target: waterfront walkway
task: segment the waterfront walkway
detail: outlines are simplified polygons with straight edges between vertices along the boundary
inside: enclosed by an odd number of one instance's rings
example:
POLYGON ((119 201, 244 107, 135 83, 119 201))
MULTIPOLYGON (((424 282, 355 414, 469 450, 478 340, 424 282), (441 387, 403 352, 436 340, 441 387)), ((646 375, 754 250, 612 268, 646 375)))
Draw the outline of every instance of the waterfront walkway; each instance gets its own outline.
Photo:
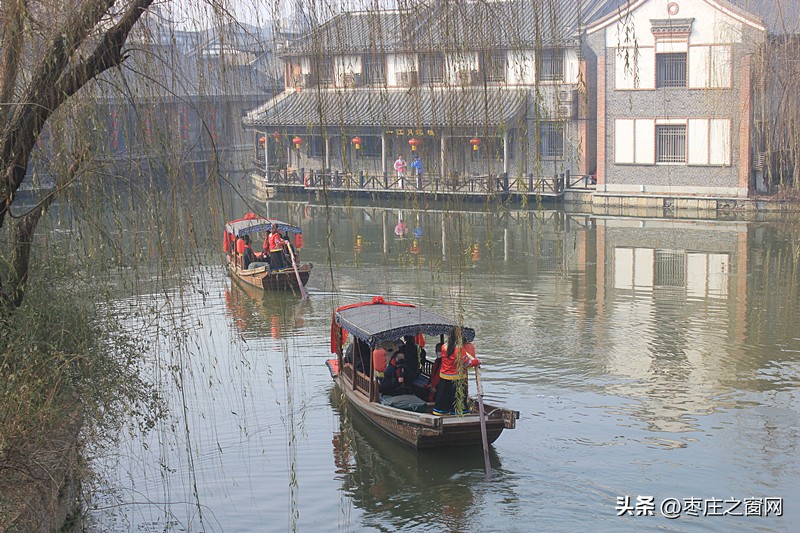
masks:
POLYGON ((254 171, 251 177, 256 190, 261 190, 266 197, 279 193, 324 192, 331 195, 402 197, 407 196, 427 196, 439 198, 459 198, 481 199, 493 197, 517 201, 544 199, 554 201, 562 200, 567 189, 594 190, 595 186, 589 176, 571 176, 569 171, 549 177, 526 176, 510 177, 506 174, 474 176, 448 176, 428 175, 398 177, 393 173, 380 174, 327 172, 289 169, 281 171, 272 170, 265 179, 264 171, 254 171))

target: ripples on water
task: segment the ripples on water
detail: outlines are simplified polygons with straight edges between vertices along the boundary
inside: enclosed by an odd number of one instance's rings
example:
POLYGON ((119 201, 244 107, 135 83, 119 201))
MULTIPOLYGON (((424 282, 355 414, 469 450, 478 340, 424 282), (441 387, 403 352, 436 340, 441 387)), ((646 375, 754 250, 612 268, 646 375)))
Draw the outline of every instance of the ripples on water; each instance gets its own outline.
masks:
MULTIPOLYGON (((787 531, 800 527, 798 425, 798 317, 796 298, 774 307, 775 296, 733 268, 755 262, 762 252, 756 243, 744 252, 735 245, 746 225, 674 224, 642 234, 628 225, 615 228, 613 219, 570 225, 541 222, 526 215, 505 234, 487 214, 471 214, 464 242, 446 242, 457 261, 442 261, 441 219, 404 210, 407 219, 426 221, 419 254, 411 252, 414 240, 396 238, 391 231, 398 213, 370 208, 369 214, 334 211, 334 272, 331 278, 324 216, 304 220, 304 259, 315 262, 307 303, 292 294, 266 295, 231 282, 218 267, 201 278, 202 291, 169 299, 182 304, 148 323, 144 334, 155 337, 151 372, 170 402, 171 414, 153 433, 124 436, 120 456, 99 461, 115 490, 98 495, 97 530, 288 531, 565 531, 588 526, 594 531, 648 530, 787 531), (481 449, 417 453, 392 441, 343 404, 323 363, 329 355, 330 316, 334 307, 376 295, 409 301, 458 317, 477 329, 477 348, 484 365, 486 400, 520 410, 518 428, 504 433, 490 449, 495 479, 484 482, 481 449), (685 498, 784 497, 784 518, 705 517, 668 520, 662 517, 616 517, 617 497, 624 495, 685 498), (362 252, 354 251, 355 234, 366 235, 362 252), (482 257, 470 258, 473 243, 479 243, 482 257)), ((269 214, 294 221, 295 204, 273 203, 269 214)), ((152 294, 153 308, 164 306, 164 297, 152 294)))

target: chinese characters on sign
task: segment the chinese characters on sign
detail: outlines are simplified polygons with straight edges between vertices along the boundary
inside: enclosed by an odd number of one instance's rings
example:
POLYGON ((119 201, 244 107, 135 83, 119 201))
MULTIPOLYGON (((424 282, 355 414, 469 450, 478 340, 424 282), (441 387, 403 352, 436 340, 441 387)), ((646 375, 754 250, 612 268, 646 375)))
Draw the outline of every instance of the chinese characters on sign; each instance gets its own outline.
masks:
POLYGON ((391 129, 385 130, 386 135, 405 136, 415 136, 419 137, 423 136, 436 137, 436 132, 432 129, 398 128, 396 129, 391 129))
POLYGON ((615 508, 618 516, 653 516, 657 513, 669 519, 677 519, 682 515, 695 517, 704 516, 750 516, 754 517, 783 516, 783 497, 754 497, 738 499, 733 497, 725 499, 717 498, 680 498, 668 497, 657 503, 655 497, 639 495, 633 500, 631 496, 617 496, 617 504, 615 508))

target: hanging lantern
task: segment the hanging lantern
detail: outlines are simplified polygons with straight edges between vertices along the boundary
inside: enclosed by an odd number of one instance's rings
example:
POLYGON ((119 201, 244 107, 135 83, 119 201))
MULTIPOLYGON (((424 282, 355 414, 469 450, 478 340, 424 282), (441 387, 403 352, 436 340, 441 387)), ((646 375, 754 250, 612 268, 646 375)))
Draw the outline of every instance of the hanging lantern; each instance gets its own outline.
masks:
POLYGON ((298 136, 295 136, 292 140, 292 142, 295 146, 295 147, 298 151, 303 143, 303 139, 298 136))
POLYGON ((265 145, 266 141, 266 137, 265 136, 261 136, 259 139, 260 144, 265 145))
POLYGON ((275 131, 272 135, 272 136, 276 142, 279 142, 281 138, 281 134, 277 131, 275 131))
POLYGON ((356 136, 357 137, 352 138, 352 141, 351 141, 354 145, 355 149, 358 150, 361 148, 362 140, 361 138, 356 136))
POLYGON ((416 151, 417 147, 417 146, 421 144, 420 140, 416 138, 411 138, 408 142, 408 143, 411 147, 412 151, 416 151))
POLYGON ((412 246, 411 244, 410 251, 411 253, 416 255, 420 253, 420 249, 418 240, 413 238, 412 242, 412 246))
POLYGON ((469 140, 469 142, 472 146, 473 147, 473 151, 477 151, 478 150, 481 143, 480 139, 476 137, 469 140))
POLYGON ((472 261, 476 261, 480 260, 481 255, 480 252, 480 248, 478 243, 474 243, 472 247, 471 256, 472 261))

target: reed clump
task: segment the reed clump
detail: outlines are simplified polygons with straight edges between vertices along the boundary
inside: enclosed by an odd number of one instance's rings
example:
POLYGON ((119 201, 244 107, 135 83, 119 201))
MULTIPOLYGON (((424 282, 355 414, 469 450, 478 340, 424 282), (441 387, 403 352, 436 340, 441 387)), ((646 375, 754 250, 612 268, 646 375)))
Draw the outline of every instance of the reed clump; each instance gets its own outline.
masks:
POLYGON ((32 283, 22 307, 0 313, 0 531, 26 531, 61 529, 64 523, 79 513, 80 483, 89 473, 85 452, 89 448, 97 450, 112 442, 120 426, 129 421, 132 411, 139 423, 152 427, 159 399, 141 377, 141 346, 123 333, 111 313, 81 297, 73 285, 69 290, 46 283, 32 283))

